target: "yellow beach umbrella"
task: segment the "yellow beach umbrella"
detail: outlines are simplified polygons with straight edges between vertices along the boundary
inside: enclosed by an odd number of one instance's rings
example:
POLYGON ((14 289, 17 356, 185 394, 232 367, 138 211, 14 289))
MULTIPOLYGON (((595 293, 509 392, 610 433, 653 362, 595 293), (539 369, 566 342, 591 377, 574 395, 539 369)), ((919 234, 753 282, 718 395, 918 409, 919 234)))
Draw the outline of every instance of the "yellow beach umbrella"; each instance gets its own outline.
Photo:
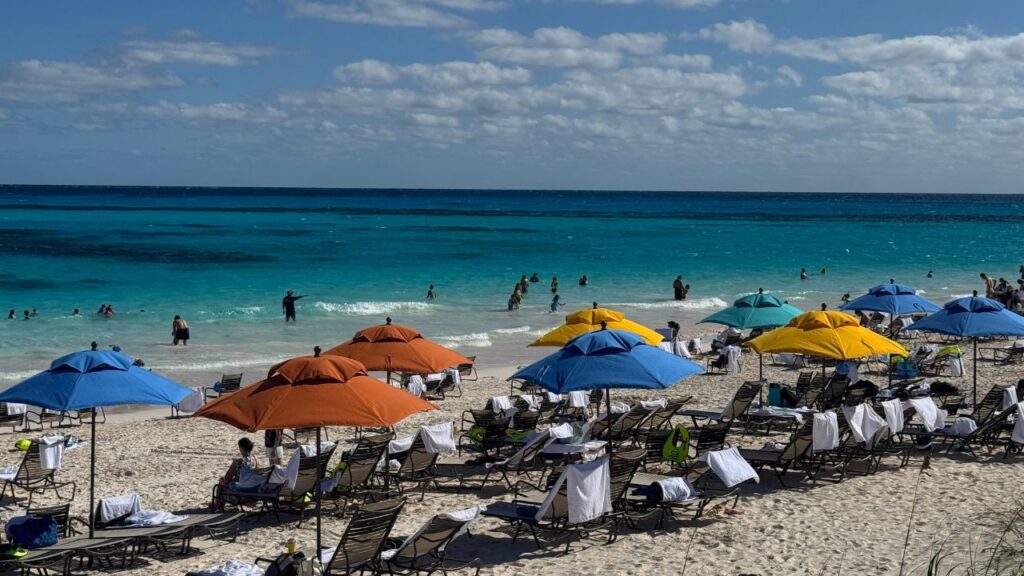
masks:
POLYGON ((759 354, 776 353, 797 353, 811 356, 841 360, 846 360, 884 354, 906 355, 906 349, 898 343, 861 326, 855 317, 839 311, 824 310, 806 312, 795 317, 785 326, 766 333, 745 343, 749 347, 759 354))
POLYGON ((647 344, 656 345, 663 341, 663 336, 655 331, 640 324, 629 320, 620 312, 604 308, 600 308, 596 306, 591 309, 586 309, 567 315, 565 324, 549 332, 532 343, 528 346, 553 346, 562 347, 571 339, 584 334, 601 329, 603 322, 609 330, 619 330, 633 333, 643 338, 647 344))

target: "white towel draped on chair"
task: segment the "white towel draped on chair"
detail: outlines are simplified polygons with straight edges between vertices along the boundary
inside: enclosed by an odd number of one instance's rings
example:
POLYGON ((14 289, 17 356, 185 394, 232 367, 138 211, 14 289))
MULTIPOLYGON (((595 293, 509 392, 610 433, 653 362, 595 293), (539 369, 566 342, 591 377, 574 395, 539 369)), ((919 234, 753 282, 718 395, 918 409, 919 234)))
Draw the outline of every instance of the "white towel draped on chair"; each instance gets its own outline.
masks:
POLYGON ((1013 406, 1018 403, 1017 392, 1015 386, 1011 386, 1004 389, 1003 399, 1002 404, 1000 410, 1005 410, 1013 406))
POLYGON ((913 407, 919 416, 926 431, 932 432, 938 429, 944 428, 945 411, 938 408, 929 396, 924 398, 912 398, 908 400, 909 404, 913 407))
POLYGON ((957 417, 950 427, 950 432, 957 437, 964 437, 968 436, 978 428, 977 424, 973 419, 966 417, 957 417))
POLYGON ((589 402, 588 394, 584 391, 571 391, 569 394, 569 404, 571 408, 586 408, 589 402))
POLYGON ((65 447, 63 434, 49 434, 41 437, 38 441, 38 448, 40 459, 40 468, 47 470, 55 470, 61 468, 65 447))
POLYGON ((741 455, 736 447, 723 450, 706 452, 700 456, 700 460, 707 463, 722 482, 730 488, 747 480, 753 480, 759 483, 759 477, 757 473, 741 455))
POLYGON ((526 394, 517 396, 521 399, 528 405, 528 410, 534 412, 539 411, 539 403, 534 395, 526 394))
POLYGON ((437 454, 447 454, 455 451, 456 447, 453 431, 452 422, 447 421, 429 425, 421 426, 419 432, 427 452, 437 454))
POLYGON ((640 404, 645 409, 651 410, 664 409, 667 405, 667 400, 663 398, 649 401, 641 401, 640 404))
POLYGON ((948 360, 948 365, 952 377, 964 377, 964 369, 962 360, 959 356, 955 356, 951 355, 948 360))
POLYGON ((737 346, 731 345, 726 347, 722 350, 725 355, 727 360, 727 371, 731 374, 735 374, 739 372, 740 368, 739 363, 739 358, 742 350, 737 346))
POLYGON ((104 523, 110 522, 120 518, 129 516, 138 513, 141 509, 140 497, 135 493, 131 493, 126 495, 105 498, 100 501, 98 518, 99 522, 104 523))
POLYGON ((1011 437, 1012 441, 1017 444, 1024 444, 1024 401, 1017 404, 1015 424, 1012 430, 1011 437))
POLYGON ((662 350, 671 354, 675 354, 674 347, 674 342, 666 340, 664 340, 658 344, 658 348, 662 350))
POLYGON ((263 568, 242 561, 234 560, 230 560, 223 564, 204 569, 196 573, 199 576, 264 576, 265 572, 263 568))
POLYGON ((504 395, 502 396, 496 396, 491 398, 491 410, 496 414, 501 414, 507 417, 512 415, 516 411, 512 402, 509 396, 504 395))
POLYGON ((885 420, 892 434, 896 434, 901 433, 905 425, 904 418, 904 414, 902 404, 898 399, 891 399, 881 403, 885 414, 885 420))
POLYGON ((426 393, 426 385, 421 375, 417 375, 410 376, 406 385, 408 392, 418 397, 423 397, 426 393))
POLYGON ((877 414, 874 409, 865 403, 854 406, 846 406, 842 408, 845 417, 848 423, 851 433, 858 442, 868 444, 869 448, 880 430, 887 428, 887 422, 877 414))
POLYGON ((22 414, 22 415, 27 413, 27 405, 20 403, 6 403, 7 414, 12 415, 22 414))
POLYGON ((813 415, 814 418, 812 436, 813 440, 813 451, 816 452, 832 450, 839 446, 839 437, 837 414, 830 410, 823 413, 817 413, 813 415))
POLYGON ((672 477, 654 482, 662 489, 662 502, 683 502, 691 499, 696 496, 696 491, 691 483, 686 478, 680 477, 672 477))
POLYGON ((552 404, 557 404, 562 402, 563 398, 561 394, 550 392, 546 392, 548 402, 552 404))
POLYGON ((567 438, 571 438, 574 434, 574 430, 571 424, 566 422, 559 425, 549 428, 548 433, 552 438, 560 439, 567 438))
POLYGON ((569 465, 552 488, 539 508, 535 518, 541 521, 564 482, 566 484, 568 504, 568 520, 570 524, 576 524, 592 520, 612 511, 612 505, 610 495, 610 467, 608 457, 602 457, 591 462, 569 465))
POLYGON ((182 400, 178 405, 178 410, 182 412, 191 413, 196 411, 203 406, 204 398, 204 387, 191 387, 191 393, 182 400))

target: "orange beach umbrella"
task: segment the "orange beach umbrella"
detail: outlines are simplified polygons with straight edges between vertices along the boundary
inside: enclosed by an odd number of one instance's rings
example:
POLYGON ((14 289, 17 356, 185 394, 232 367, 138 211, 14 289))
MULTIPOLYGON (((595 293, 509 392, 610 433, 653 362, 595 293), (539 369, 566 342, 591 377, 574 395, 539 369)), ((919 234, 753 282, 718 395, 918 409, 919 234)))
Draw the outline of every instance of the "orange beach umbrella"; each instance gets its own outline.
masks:
POLYGON ((419 331, 409 327, 392 323, 391 318, 387 318, 386 323, 362 329, 355 334, 351 340, 329 350, 324 354, 336 356, 344 356, 359 361, 370 371, 405 372, 421 374, 438 373, 446 369, 463 364, 473 364, 472 360, 423 337, 419 331))

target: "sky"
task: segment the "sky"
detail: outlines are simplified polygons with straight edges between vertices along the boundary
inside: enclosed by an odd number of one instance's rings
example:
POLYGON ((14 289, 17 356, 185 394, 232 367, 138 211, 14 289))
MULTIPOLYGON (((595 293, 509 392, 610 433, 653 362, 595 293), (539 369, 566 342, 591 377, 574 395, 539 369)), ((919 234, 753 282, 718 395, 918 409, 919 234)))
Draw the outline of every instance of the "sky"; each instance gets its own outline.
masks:
POLYGON ((1024 193, 1024 4, 1018 0, 881 0, 217 0, 62 2, 38 1, 0 3, 0 183, 45 184, 553 189, 1024 193))

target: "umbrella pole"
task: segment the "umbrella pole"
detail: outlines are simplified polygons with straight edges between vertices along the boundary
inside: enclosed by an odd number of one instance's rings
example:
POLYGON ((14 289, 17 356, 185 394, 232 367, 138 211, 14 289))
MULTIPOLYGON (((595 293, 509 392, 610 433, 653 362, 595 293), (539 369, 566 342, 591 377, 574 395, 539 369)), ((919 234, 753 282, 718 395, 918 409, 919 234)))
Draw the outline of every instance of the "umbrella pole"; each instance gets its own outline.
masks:
POLYGON ((973 337, 973 360, 972 364, 973 370, 973 404, 976 408, 977 404, 977 370, 978 360, 977 337, 973 337))
POLYGON ((322 541, 321 532, 321 494, 320 483, 322 476, 321 461, 321 428, 318 426, 316 430, 316 450, 317 472, 317 482, 314 487, 316 515, 316 546, 315 550, 316 558, 319 558, 322 541))
POLYGON ((613 450, 612 423, 612 417, 610 399, 610 388, 606 388, 607 433, 608 439, 608 453, 611 457, 613 450))
MULTIPOLYGON (((758 354, 759 362, 759 381, 763 381, 763 356, 760 354, 758 354)), ((759 404, 763 406, 764 402, 763 395, 764 386, 760 386, 758 392, 758 400, 759 404)))
POLYGON ((89 509, 89 537, 94 538, 95 514, 95 474, 96 452, 96 408, 93 407, 90 427, 91 429, 90 454, 90 474, 89 509))

